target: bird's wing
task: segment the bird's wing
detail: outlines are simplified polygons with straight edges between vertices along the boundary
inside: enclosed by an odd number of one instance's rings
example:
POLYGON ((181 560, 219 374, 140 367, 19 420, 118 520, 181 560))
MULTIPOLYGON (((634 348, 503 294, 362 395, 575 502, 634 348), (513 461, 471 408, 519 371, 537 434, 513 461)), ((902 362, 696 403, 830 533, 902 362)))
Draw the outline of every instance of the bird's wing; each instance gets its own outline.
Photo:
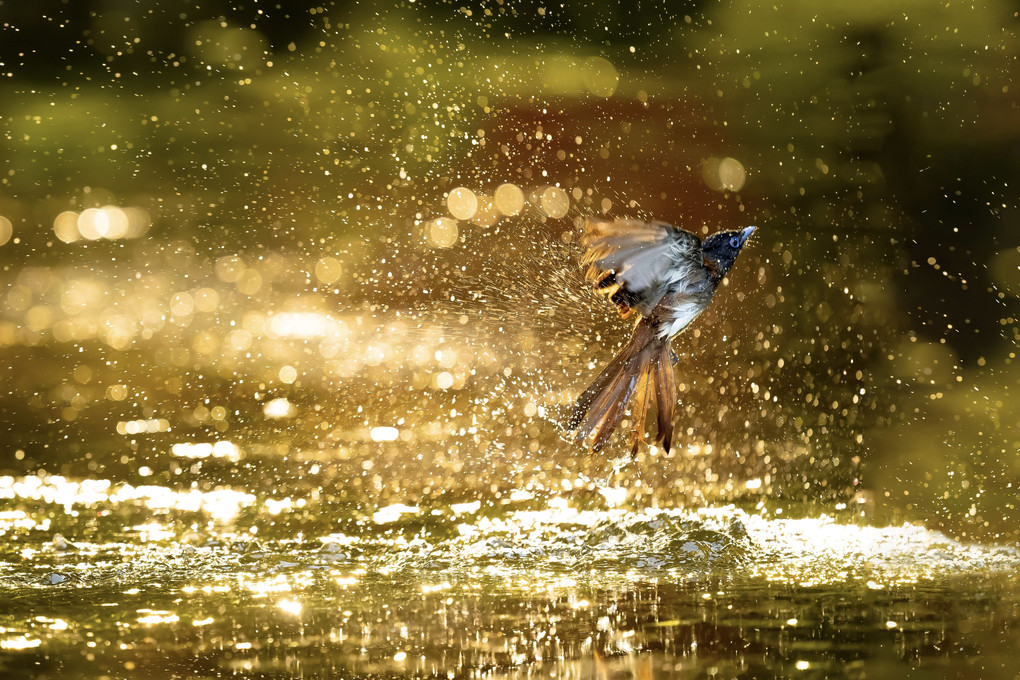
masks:
POLYGON ((661 222, 645 222, 637 220, 623 220, 603 221, 588 218, 582 243, 587 248, 582 258, 582 265, 587 267, 586 277, 615 302, 625 317, 633 309, 646 316, 662 298, 672 272, 691 263, 701 263, 701 243, 697 236, 680 228, 661 222))

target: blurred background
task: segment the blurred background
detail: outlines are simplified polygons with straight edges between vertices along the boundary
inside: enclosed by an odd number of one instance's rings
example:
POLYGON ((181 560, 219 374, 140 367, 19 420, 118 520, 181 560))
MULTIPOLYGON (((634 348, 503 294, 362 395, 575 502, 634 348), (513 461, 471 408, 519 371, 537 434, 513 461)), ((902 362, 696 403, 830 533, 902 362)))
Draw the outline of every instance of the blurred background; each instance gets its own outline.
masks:
POLYGON ((639 505, 686 506, 728 502, 801 514, 840 510, 877 523, 919 520, 962 537, 1015 542, 1020 469, 1017 401, 1020 274, 1018 12, 1010 2, 952 3, 677 2, 657 3, 395 0, 386 3, 41 1, 0 3, 0 473, 99 478, 212 489, 229 481, 259 491, 308 488, 357 504, 498 498, 517 489, 595 488, 576 479, 617 479, 639 505), (753 224, 760 228, 710 309, 679 342, 680 440, 669 456, 652 447, 623 471, 563 437, 556 420, 631 330, 578 276, 577 219, 588 214, 655 217, 703 234, 753 224))

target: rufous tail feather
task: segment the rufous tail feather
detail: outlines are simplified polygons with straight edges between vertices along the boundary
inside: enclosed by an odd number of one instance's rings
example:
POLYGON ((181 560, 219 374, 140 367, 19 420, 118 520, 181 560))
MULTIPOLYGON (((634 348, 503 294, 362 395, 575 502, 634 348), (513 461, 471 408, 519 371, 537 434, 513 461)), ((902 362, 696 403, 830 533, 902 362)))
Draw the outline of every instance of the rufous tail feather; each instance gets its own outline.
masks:
POLYGON ((634 424, 631 432, 632 450, 634 454, 643 438, 645 417, 654 390, 657 406, 658 440, 662 440, 667 453, 671 444, 673 428, 672 421, 676 397, 676 389, 672 366, 672 353, 666 340, 656 336, 649 325, 643 322, 638 324, 630 341, 593 381, 576 401, 566 424, 568 429, 577 429, 577 440, 585 440, 594 432, 592 450, 598 452, 603 448, 622 420, 628 405, 633 400, 631 411, 634 424))

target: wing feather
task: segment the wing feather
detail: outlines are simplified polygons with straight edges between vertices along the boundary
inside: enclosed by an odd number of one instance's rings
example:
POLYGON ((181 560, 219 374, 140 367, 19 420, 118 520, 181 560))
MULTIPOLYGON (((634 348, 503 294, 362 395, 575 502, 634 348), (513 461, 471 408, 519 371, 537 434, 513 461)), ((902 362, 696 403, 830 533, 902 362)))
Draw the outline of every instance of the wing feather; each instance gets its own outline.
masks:
POLYGON ((645 222, 637 220, 622 220, 604 221, 588 219, 582 243, 586 248, 581 264, 587 267, 586 277, 595 283, 597 288, 610 295, 625 314, 633 307, 644 316, 648 314, 662 298, 666 290, 671 273, 692 263, 701 263, 701 243, 697 236, 680 228, 661 222, 645 222))

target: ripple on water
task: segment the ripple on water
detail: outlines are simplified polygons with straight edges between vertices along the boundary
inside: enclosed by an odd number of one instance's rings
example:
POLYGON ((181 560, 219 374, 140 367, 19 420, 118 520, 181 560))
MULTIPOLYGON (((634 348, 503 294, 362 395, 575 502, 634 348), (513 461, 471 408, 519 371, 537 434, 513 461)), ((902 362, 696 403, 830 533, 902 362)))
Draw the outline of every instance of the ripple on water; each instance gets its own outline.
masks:
POLYGON ((562 496, 537 501, 529 492, 507 494, 505 503, 392 504, 370 510, 355 507, 345 513, 309 499, 259 497, 246 491, 221 488, 209 491, 111 483, 104 480, 74 481, 51 477, 0 478, 0 535, 5 537, 7 555, 0 576, 8 585, 76 586, 113 580, 124 582, 156 573, 162 578, 200 582, 243 573, 254 574, 301 569, 455 574, 468 579, 481 573, 491 577, 583 575, 596 580, 698 579, 723 573, 803 586, 858 582, 877 587, 936 579, 962 573, 1008 572, 1020 566, 1016 549, 962 543, 939 532, 913 525, 877 527, 848 523, 829 516, 795 519, 769 517, 728 506, 696 510, 616 507, 580 508, 562 496), (295 524, 322 532, 293 530, 295 524))
POLYGON ((627 507, 625 493, 608 491, 605 507, 590 507, 569 496, 546 498, 519 489, 494 502, 359 504, 341 506, 309 498, 261 496, 242 489, 174 489, 52 477, 0 479, 0 580, 7 602, 0 620, 0 663, 32 665, 44 653, 77 677, 109 677, 111 667, 163 672, 144 665, 166 659, 197 676, 230 673, 286 675, 297 661, 309 677, 373 675, 590 677, 595 675, 668 676, 682 663, 694 675, 712 668, 759 669, 758 677, 784 677, 807 669, 842 678, 845 659, 858 663, 895 647, 911 659, 957 655, 1006 668, 1013 662, 1001 633, 1015 621, 1017 594, 1010 580, 1020 563, 1016 549, 966 544, 920 526, 869 527, 829 517, 778 519, 728 506, 692 510, 627 507), (957 587, 961 576, 971 580, 985 584, 978 590, 957 587))

